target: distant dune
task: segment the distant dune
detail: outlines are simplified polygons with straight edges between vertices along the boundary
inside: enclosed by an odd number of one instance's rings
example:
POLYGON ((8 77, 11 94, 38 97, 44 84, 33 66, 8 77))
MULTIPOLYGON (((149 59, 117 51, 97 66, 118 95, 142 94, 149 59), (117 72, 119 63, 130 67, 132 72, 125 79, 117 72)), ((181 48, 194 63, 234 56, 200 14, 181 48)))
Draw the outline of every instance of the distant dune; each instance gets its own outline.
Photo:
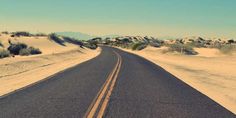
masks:
POLYGON ((87 34, 79 32, 57 32, 55 33, 59 35, 66 36, 76 38, 80 40, 87 40, 85 41, 92 39, 96 37, 100 37, 104 39, 108 37, 111 38, 121 37, 120 36, 120 35, 113 34, 100 36, 92 35, 87 34))
POLYGON ((10 40, 12 43, 16 43, 19 42, 27 44, 28 46, 32 46, 38 48, 44 53, 41 54, 49 54, 56 53, 64 51, 68 51, 69 50, 79 48, 77 47, 79 46, 68 43, 65 43, 66 46, 61 46, 54 42, 49 40, 47 36, 39 37, 12 37, 9 35, 3 35, 3 33, 1 37, 0 35, 0 39, 5 47, 8 47, 9 45, 8 41, 10 40))
POLYGON ((55 33, 59 35, 66 36, 76 38, 80 40, 88 40, 93 38, 97 36, 95 36, 83 33, 77 32, 57 32, 55 33))

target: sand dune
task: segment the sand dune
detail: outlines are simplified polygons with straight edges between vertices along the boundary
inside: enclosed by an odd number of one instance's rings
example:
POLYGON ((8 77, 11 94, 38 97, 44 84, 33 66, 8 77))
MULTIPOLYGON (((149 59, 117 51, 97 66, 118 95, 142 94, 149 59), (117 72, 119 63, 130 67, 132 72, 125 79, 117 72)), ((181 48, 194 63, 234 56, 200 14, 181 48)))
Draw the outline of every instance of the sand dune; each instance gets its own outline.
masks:
POLYGON ((218 57, 225 56, 227 55, 223 55, 218 49, 211 48, 213 49, 209 48, 195 48, 193 49, 199 53, 199 54, 195 56, 208 57, 218 57))
POLYGON ((58 45, 58 44, 48 39, 48 37, 10 37, 10 35, 1 34, 0 39, 0 40, 3 44, 6 49, 9 45, 8 40, 9 40, 14 43, 19 42, 27 44, 28 46, 32 46, 36 48, 39 48, 43 53, 44 54, 60 53, 61 52, 66 51, 77 48, 79 46, 68 43, 65 43, 65 46, 58 45))
POLYGON ((137 51, 125 50, 132 53, 139 55, 159 65, 180 79, 196 89, 204 94, 208 96, 223 106, 230 110, 236 114, 236 75, 235 71, 236 65, 236 55, 229 56, 220 54, 218 50, 212 49, 196 49, 200 54, 197 56, 191 56, 176 54, 169 54, 171 53, 163 54, 162 51, 166 48, 158 48, 148 47, 141 51, 137 51))
POLYGON ((46 37, 26 37, 12 38, 8 35, 1 35, 0 38, 1 42, 4 44, 4 48, 7 48, 9 46, 8 39, 11 39, 12 42, 21 42, 25 43, 30 46, 33 46, 40 49, 43 53, 39 55, 29 56, 19 56, 0 59, 0 96, 4 95, 8 93, 31 84, 42 80, 52 75, 65 69, 69 68, 93 58, 100 54, 100 49, 95 50, 91 50, 86 48, 83 49, 76 45, 65 43, 66 46, 62 46, 56 43, 51 41, 46 37))

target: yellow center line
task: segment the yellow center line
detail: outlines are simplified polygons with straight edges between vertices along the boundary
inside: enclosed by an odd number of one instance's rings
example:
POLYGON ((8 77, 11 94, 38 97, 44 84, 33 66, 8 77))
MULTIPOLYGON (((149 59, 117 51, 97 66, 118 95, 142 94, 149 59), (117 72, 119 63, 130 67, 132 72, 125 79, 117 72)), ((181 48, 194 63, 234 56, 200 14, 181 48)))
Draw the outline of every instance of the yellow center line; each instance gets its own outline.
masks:
POLYGON ((118 61, 117 61, 116 65, 113 70, 109 75, 108 78, 101 89, 100 90, 90 106, 89 107, 84 117, 85 118, 93 118, 96 113, 98 110, 99 105, 101 104, 102 100, 107 92, 106 98, 105 98, 100 111, 99 110, 99 114, 101 117, 104 113, 106 107, 109 100, 110 99, 108 99, 111 94, 112 91, 115 84, 116 79, 120 70, 121 64, 121 57, 117 52, 113 51, 117 56, 118 57, 118 61), (109 88, 110 83, 112 83, 110 87, 109 88), (107 91, 108 89, 108 93, 107 91))
POLYGON ((102 118, 104 114, 107 107, 108 103, 110 99, 110 97, 114 88, 115 84, 117 80, 118 75, 121 67, 122 61, 122 59, 120 55, 116 52, 115 52, 117 55, 119 59, 120 57, 120 63, 116 74, 112 82, 109 90, 102 105, 98 114, 97 118, 102 118))

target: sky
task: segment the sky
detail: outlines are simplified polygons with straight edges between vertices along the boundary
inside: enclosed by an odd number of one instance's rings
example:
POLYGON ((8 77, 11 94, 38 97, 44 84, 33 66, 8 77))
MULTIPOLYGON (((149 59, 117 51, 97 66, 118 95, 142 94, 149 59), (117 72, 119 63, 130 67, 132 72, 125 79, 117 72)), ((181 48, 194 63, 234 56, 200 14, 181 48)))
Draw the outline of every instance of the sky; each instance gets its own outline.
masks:
POLYGON ((45 33, 64 31, 81 32, 96 35, 107 35, 112 34, 137 36, 135 35, 146 36, 144 35, 159 37, 179 37, 192 36, 215 37, 219 37, 236 38, 236 0, 0 0, 0 31, 19 31, 42 32, 47 32, 45 33))

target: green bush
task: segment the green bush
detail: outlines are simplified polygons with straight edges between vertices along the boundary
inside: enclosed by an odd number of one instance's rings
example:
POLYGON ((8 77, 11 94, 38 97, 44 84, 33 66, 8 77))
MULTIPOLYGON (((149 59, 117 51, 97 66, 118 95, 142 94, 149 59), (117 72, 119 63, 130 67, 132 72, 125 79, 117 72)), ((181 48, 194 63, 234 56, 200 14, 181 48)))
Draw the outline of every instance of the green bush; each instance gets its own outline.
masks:
POLYGON ((42 53, 38 48, 30 47, 29 48, 21 49, 19 53, 19 55, 23 56, 27 56, 32 55, 41 54, 42 53))
POLYGON ((4 46, 0 40, 0 47, 4 47, 4 46))
POLYGON ((24 55, 25 56, 30 55, 41 54, 42 52, 37 48, 31 47, 27 48, 29 47, 27 45, 23 43, 20 43, 12 44, 12 42, 8 48, 8 50, 11 54, 18 55, 24 55))
POLYGON ((219 48, 217 49, 221 50, 219 51, 225 54, 230 54, 235 51, 236 51, 236 46, 235 45, 225 44, 227 45, 223 45, 219 48))
POLYGON ((7 31, 3 31, 2 34, 9 34, 9 32, 7 31))
POLYGON ((9 50, 11 54, 18 55, 19 55, 20 50, 25 49, 28 47, 26 44, 22 43, 18 43, 16 44, 12 44, 8 47, 8 51, 9 50))
POLYGON ((48 38, 53 41, 59 44, 59 45, 66 46, 64 43, 66 42, 59 37, 59 36, 54 33, 51 34, 49 34, 48 38))
POLYGON ((76 39, 75 38, 67 37, 64 36, 63 38, 64 40, 65 41, 69 43, 73 43, 71 44, 79 45, 82 49, 83 45, 83 42, 76 39))
POLYGON ((20 32, 13 32, 13 35, 18 37, 23 36, 29 37, 33 35, 28 32, 22 31, 18 31, 20 32))
POLYGON ((19 55, 23 56, 27 56, 30 55, 30 50, 28 49, 22 49, 19 51, 19 55))
POLYGON ((34 35, 34 36, 41 37, 49 36, 47 34, 41 33, 37 33, 35 34, 34 35))
POLYGON ((192 47, 203 48, 207 47, 205 46, 206 44, 206 42, 194 41, 187 44, 188 45, 192 47))
POLYGON ((169 50, 171 51, 182 52, 183 50, 183 44, 172 44, 170 45, 169 46, 169 50))
POLYGON ((162 44, 160 43, 153 42, 149 43, 150 45, 150 46, 158 48, 162 46, 162 44))
POLYGON ((84 46, 91 49, 97 49, 98 45, 98 41, 97 40, 101 38, 93 38, 95 39, 91 39, 85 42, 84 41, 84 46))
POLYGON ((227 41, 228 43, 229 44, 236 43, 236 41, 233 40, 235 39, 231 39, 227 41))
POLYGON ((143 43, 136 43, 134 44, 133 44, 131 48, 133 49, 131 50, 141 50, 147 47, 147 45, 143 43))
POLYGON ((189 45, 188 45, 177 43, 178 44, 173 44, 169 45, 169 51, 174 52, 178 52, 184 54, 191 55, 195 55, 199 54, 195 51, 194 51, 193 47, 192 47, 189 45))
POLYGON ((84 44, 84 47, 86 47, 90 49, 94 49, 92 50, 97 49, 98 46, 97 45, 88 43, 89 44, 84 44))
POLYGON ((10 57, 8 56, 10 56, 10 52, 8 50, 0 49, 0 58, 10 57))
POLYGON ((42 53, 39 48, 29 47, 28 50, 30 50, 30 54, 32 55, 41 54, 42 53))
POLYGON ((122 48, 124 48, 129 49, 130 47, 130 45, 128 44, 124 44, 119 46, 122 48))

